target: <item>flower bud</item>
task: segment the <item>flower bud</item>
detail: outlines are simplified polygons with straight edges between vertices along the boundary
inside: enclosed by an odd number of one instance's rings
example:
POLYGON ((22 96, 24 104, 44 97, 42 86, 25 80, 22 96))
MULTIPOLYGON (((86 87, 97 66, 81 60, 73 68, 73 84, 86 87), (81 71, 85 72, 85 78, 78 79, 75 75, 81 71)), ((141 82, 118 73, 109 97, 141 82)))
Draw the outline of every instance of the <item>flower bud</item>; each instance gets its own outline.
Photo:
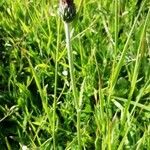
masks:
POLYGON ((60 15, 63 20, 64 21, 68 23, 72 21, 73 21, 74 17, 75 19, 76 11, 75 5, 73 1, 74 0, 60 0, 59 7, 59 13, 60 15))

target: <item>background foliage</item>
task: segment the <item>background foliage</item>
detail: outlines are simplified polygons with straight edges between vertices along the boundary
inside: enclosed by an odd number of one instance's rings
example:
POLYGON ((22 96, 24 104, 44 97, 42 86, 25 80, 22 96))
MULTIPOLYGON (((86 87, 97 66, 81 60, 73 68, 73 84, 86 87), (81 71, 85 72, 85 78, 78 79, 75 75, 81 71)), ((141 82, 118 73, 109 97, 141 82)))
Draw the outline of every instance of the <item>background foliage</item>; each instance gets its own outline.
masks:
MULTIPOLYGON (((76 82, 82 100, 81 121, 81 125, 82 145, 84 149, 144 149, 150 149, 150 127, 149 123, 150 119, 150 30, 150 3, 147 1, 132 0, 128 1, 91 0, 85 1, 76 0, 78 16, 72 24, 72 30, 71 30, 74 59, 76 82)), ((9 149, 15 150, 22 149, 24 145, 31 149, 53 149, 52 144, 52 130, 53 122, 52 118, 54 97, 57 97, 57 103, 56 114, 57 124, 55 128, 56 136, 56 149, 78 149, 77 143, 76 122, 76 114, 73 97, 70 85, 70 78, 65 43, 65 36, 62 22, 57 14, 58 2, 50 0, 43 0, 39 1, 35 0, 1 0, 0 3, 0 146, 2 150, 9 149), (54 93, 55 79, 56 74, 58 77, 57 94, 54 93), (55 75, 55 67, 56 61, 58 62, 58 71, 55 75), (56 52, 58 49, 58 61, 56 58, 56 52)))

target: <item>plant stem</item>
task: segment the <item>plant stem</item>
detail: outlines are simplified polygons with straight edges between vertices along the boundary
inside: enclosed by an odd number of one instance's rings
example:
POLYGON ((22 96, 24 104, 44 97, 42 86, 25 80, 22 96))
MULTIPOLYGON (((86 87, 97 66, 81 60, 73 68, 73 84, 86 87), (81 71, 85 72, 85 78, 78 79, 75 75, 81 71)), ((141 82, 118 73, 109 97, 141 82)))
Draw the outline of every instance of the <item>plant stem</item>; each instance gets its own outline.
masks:
POLYGON ((71 79, 71 84, 74 98, 75 102, 75 104, 77 115, 77 130, 78 144, 79 150, 81 149, 81 140, 80 125, 80 116, 81 112, 79 104, 78 93, 77 95, 77 90, 75 82, 74 72, 73 59, 73 55, 71 47, 70 35, 69 24, 65 22, 64 22, 66 37, 66 44, 68 56, 69 66, 70 73, 71 79))
POLYGON ((52 133, 53 131, 52 135, 53 139, 53 149, 55 150, 56 148, 56 138, 55 131, 56 117, 56 113, 57 99, 57 87, 58 73, 58 55, 59 43, 60 39, 59 41, 60 37, 59 35, 60 27, 60 21, 59 19, 57 30, 57 36, 58 34, 57 41, 57 45, 55 57, 55 80, 54 95, 53 110, 53 126, 52 131, 53 129, 52 133))

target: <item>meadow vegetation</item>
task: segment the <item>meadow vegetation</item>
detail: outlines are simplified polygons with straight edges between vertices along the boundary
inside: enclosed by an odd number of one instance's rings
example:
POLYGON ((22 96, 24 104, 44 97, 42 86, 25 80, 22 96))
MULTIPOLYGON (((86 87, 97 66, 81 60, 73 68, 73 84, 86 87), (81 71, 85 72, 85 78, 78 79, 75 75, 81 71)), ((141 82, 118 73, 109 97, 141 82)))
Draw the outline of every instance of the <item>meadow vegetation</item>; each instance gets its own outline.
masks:
MULTIPOLYGON (((89 150, 146 150, 150 149, 150 51, 150 4, 149 0, 129 0, 116 0, 112 1, 108 0, 74 0, 77 8, 77 15, 75 19, 71 24, 71 39, 73 54, 73 60, 75 81, 80 107, 80 127, 81 145, 82 149, 89 150)), ((52 149, 57 150, 78 150, 77 117, 76 106, 70 82, 70 77, 65 36, 64 25, 58 14, 58 0, 0 0, 0 149, 5 150, 19 150, 26 146, 30 150, 48 150, 52 149)))

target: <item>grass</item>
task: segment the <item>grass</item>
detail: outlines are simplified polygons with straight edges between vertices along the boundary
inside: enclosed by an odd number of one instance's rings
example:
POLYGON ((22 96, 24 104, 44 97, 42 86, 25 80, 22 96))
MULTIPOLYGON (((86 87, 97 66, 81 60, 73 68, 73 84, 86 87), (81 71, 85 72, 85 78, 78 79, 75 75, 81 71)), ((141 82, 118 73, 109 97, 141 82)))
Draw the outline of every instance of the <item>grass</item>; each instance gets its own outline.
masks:
POLYGON ((119 150, 126 149, 141 150, 150 149, 150 83, 150 4, 148 0, 140 1, 119 1, 115 0, 111 2, 107 0, 103 1, 89 0, 75 0, 78 12, 78 14, 74 21, 70 24, 70 35, 71 39, 73 56, 71 65, 75 68, 70 75, 70 67, 67 52, 64 25, 57 13, 58 1, 34 1, 16 0, 15 2, 10 0, 0 2, 0 103, 0 144, 1 149, 16 150, 26 147, 29 149, 48 149, 67 149, 65 150, 74 149, 119 150), (75 101, 71 83, 72 75, 75 80, 77 100, 75 101), (79 108, 75 102, 78 102, 79 108))

